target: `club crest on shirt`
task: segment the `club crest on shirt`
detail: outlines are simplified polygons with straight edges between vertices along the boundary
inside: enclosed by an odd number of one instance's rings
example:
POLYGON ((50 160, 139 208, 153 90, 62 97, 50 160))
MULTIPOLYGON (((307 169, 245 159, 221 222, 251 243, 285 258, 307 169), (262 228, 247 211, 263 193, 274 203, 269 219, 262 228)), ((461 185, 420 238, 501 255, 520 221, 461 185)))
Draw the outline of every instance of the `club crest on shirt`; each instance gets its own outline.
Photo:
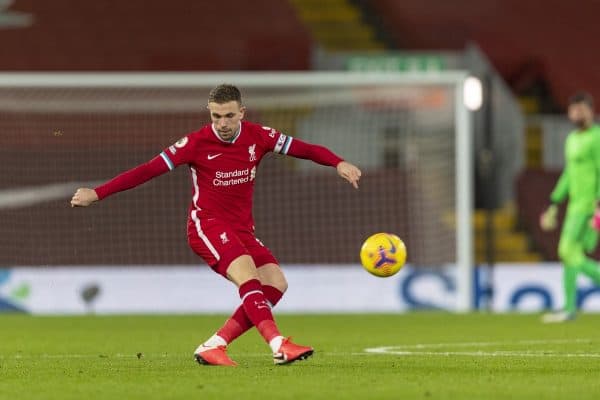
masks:
POLYGON ((186 137, 184 137, 180 139, 174 144, 175 147, 180 148, 184 147, 188 142, 188 138, 186 137))
POLYGON ((227 236, 226 232, 224 232, 220 234, 220 238, 223 244, 225 244, 230 241, 229 240, 227 236))
POLYGON ((255 151, 256 144, 254 144, 248 147, 248 151, 250 156, 249 157, 249 161, 255 161, 257 160, 256 156, 255 151))

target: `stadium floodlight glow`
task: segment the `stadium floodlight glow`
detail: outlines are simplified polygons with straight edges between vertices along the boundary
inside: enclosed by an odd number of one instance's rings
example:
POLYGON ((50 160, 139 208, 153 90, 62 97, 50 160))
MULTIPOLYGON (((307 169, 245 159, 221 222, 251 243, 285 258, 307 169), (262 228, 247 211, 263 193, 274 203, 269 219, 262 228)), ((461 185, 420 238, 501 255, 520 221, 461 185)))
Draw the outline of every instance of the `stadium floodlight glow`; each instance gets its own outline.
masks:
POLYGON ((483 93, 481 80, 473 76, 469 76, 465 81, 463 87, 464 95, 464 105, 471 111, 476 111, 480 109, 482 105, 483 99, 483 93))

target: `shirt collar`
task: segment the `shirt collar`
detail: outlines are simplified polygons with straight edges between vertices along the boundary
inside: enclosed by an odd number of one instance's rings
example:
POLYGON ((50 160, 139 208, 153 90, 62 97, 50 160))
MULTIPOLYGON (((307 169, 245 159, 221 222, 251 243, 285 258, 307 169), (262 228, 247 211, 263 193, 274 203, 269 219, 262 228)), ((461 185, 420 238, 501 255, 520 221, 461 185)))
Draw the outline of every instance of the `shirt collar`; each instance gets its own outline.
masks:
POLYGON ((231 140, 224 140, 219 136, 218 132, 214 126, 214 124, 211 124, 211 128, 216 137, 222 142, 225 143, 233 143, 238 139, 241 134, 242 130, 242 125, 241 121, 240 121, 237 132, 231 140))

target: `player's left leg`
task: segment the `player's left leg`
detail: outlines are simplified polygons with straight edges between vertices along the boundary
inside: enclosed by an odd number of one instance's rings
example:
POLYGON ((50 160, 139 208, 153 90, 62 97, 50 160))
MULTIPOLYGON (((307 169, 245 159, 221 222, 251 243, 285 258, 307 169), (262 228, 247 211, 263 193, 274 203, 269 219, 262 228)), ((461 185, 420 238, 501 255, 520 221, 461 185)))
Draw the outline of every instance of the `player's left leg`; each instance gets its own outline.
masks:
POLYGON ((585 252, 588 254, 592 253, 596 248, 598 244, 599 234, 597 230, 592 227, 590 221, 586 226, 585 232, 583 236, 583 243, 585 252))
MULTIPOLYGON (((585 256, 580 265, 581 272, 590 278, 594 283, 596 285, 600 286, 600 266, 597 261, 589 257, 585 256)), ((582 236, 582 241, 583 251, 588 254, 592 253, 596 249, 598 242, 598 232, 588 224, 586 224, 584 232, 582 236)))
POLYGON ((589 277, 596 285, 600 285, 600 267, 596 261, 586 256, 586 253, 591 253, 595 248, 598 242, 598 232, 590 226, 591 215, 581 213, 572 213, 565 222, 566 231, 564 237, 561 234, 561 244, 559 244, 559 255, 564 263, 575 268, 580 272, 589 277))

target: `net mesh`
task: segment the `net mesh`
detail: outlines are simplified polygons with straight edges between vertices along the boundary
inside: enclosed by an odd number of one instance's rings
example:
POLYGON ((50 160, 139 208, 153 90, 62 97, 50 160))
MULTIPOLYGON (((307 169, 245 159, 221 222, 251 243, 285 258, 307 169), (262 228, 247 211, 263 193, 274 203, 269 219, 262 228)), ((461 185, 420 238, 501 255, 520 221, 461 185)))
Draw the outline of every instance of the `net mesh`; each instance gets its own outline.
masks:
MULTIPOLYGON (((187 246, 186 229, 187 208, 191 198, 189 171, 183 166, 135 189, 117 194, 86 209, 70 209, 68 202, 75 188, 98 184, 157 155, 164 148, 210 121, 205 106, 210 87, 178 88, 67 88, 0 88, 0 234, 0 266, 192 264, 202 263, 187 246)), ((455 209, 455 140, 453 86, 412 84, 362 85, 349 83, 343 87, 245 87, 243 82, 233 82, 241 88, 248 111, 246 118, 310 142, 322 144, 362 168, 363 175, 358 192, 337 176, 334 169, 290 157, 270 155, 264 158, 256 178, 254 213, 258 237, 272 250, 281 263, 357 263, 361 242, 372 233, 385 231, 397 233, 407 244, 410 264, 432 266, 455 262, 456 250, 455 227, 451 217, 455 209)))

